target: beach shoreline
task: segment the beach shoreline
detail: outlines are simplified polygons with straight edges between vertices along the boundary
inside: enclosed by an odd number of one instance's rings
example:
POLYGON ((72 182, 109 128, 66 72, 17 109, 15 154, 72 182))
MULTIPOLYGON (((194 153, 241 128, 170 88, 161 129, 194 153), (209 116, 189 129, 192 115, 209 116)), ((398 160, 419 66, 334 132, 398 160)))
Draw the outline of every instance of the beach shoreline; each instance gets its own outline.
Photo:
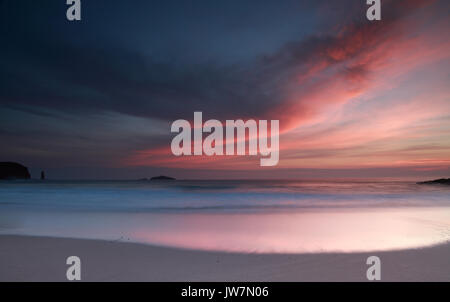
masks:
POLYGON ((388 251, 353 253, 270 254, 215 252, 162 247, 130 242, 12 235, 0 235, 0 281, 66 281, 67 257, 78 256, 81 260, 81 281, 180 281, 184 282, 207 281, 253 281, 257 282, 270 281, 286 281, 290 282, 303 281, 367 281, 366 272, 368 266, 365 262, 369 256, 378 256, 381 261, 381 281, 450 281, 450 243, 422 248, 388 251))

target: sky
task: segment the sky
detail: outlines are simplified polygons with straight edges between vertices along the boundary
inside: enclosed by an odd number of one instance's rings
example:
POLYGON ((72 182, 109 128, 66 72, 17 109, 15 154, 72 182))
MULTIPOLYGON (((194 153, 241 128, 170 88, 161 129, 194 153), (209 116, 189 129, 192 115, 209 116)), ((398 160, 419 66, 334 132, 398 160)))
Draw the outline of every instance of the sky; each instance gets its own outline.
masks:
POLYGON ((133 179, 165 174, 180 178, 198 179, 247 178, 417 178, 450 177, 450 2, 435 0, 382 0, 382 21, 368 21, 366 17, 367 6, 363 0, 324 1, 256 1, 252 0, 202 1, 140 1, 108 0, 82 1, 82 21, 67 21, 65 0, 0 0, 0 161, 17 161, 29 167, 34 178, 44 169, 50 179, 133 179), (178 119, 193 120, 194 111, 201 111, 205 119, 280 120, 280 158, 277 166, 261 167, 255 156, 174 156, 170 150, 172 122, 178 119))

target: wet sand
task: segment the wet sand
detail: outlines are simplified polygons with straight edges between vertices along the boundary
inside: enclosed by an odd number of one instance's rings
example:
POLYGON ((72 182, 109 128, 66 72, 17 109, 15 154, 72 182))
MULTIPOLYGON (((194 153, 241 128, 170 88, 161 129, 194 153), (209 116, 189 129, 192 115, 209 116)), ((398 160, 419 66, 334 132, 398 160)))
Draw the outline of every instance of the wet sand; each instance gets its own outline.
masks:
POLYGON ((376 255, 381 259, 381 281, 450 281, 450 243, 430 247, 392 251, 360 253, 323 253, 301 254, 268 254, 211 252, 160 247, 135 243, 93 240, 6 235, 0 235, 0 281, 66 281, 67 257, 75 255, 81 258, 81 281, 366 281, 366 260, 369 256, 376 255))

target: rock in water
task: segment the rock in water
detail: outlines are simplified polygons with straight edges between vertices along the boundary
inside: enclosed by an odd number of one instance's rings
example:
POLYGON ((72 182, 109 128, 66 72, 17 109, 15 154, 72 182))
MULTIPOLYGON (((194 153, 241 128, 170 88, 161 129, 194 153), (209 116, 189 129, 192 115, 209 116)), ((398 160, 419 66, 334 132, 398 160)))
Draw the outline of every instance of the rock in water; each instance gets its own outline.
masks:
POLYGON ((0 179, 4 180, 7 179, 30 179, 31 177, 27 167, 24 166, 18 163, 10 162, 0 162, 0 179))
POLYGON ((149 180, 174 180, 176 179, 171 177, 165 176, 155 176, 157 177, 153 177, 149 180))

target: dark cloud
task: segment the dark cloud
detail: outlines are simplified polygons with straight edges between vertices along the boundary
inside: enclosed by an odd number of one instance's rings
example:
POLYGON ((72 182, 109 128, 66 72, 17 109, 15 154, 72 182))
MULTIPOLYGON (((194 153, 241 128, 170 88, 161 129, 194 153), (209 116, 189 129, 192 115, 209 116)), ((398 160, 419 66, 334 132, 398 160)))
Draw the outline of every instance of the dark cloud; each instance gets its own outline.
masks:
MULTIPOLYGON (((294 0, 281 4, 276 1, 258 5, 259 9, 255 10, 256 3, 239 1, 213 5, 207 1, 190 5, 177 3, 167 4, 163 1, 137 2, 135 7, 127 6, 135 15, 124 15, 122 1, 110 2, 103 6, 91 4, 85 6, 88 16, 80 25, 70 24, 61 17, 66 7, 64 3, 52 1, 26 1, 19 3, 11 1, 2 1, 3 14, 1 31, 4 45, 0 50, 2 68, 0 78, 3 88, 0 92, 0 103, 6 106, 19 105, 31 105, 36 112, 41 108, 49 108, 75 114, 108 111, 113 111, 137 116, 161 118, 170 120, 191 115, 194 110, 202 110, 215 117, 230 117, 238 114, 243 117, 259 115, 278 98, 276 90, 259 74, 262 70, 254 70, 254 62, 242 63, 231 63, 226 60, 187 61, 178 59, 191 47, 191 43, 211 43, 210 51, 218 52, 221 42, 215 42, 217 37, 227 31, 239 37, 242 30, 248 29, 248 41, 252 32, 260 34, 265 27, 259 28, 250 22, 256 21, 262 24, 281 23, 278 15, 293 16, 286 7, 299 8, 294 0), (141 44, 146 36, 153 36, 151 46, 134 47, 137 35, 141 44), (209 20, 219 20, 211 23, 212 29, 208 33, 207 26, 197 27, 209 20), (156 9, 170 13, 165 17, 152 14, 156 9), (129 29, 126 34, 118 24, 123 24, 129 29), (104 23, 111 25, 111 30, 99 31, 105 28, 104 23), (105 32, 115 38, 105 39, 105 32), (179 10, 188 5, 184 14, 179 10), (150 12, 148 17, 139 10, 150 12), (189 24, 190 28, 182 28, 183 24, 189 24), (166 39, 179 42, 165 43, 166 39), (110 18, 104 17, 108 13, 112 14, 110 18), (167 45, 161 50, 159 44, 167 45), (216 16, 223 14, 222 20, 216 16), (113 20, 117 14, 121 18, 113 20), (145 32, 139 35, 138 30, 145 32), (222 11, 207 11, 213 9, 222 11)), ((223 46, 221 57, 227 57, 231 46, 237 49, 246 47, 246 41, 241 39, 223 46)), ((272 41, 278 35, 273 34, 265 38, 268 49, 273 48, 272 41)), ((303 18, 302 11, 298 10, 298 18, 303 18)))
MULTIPOLYGON (((43 36, 34 36, 25 28, 19 28, 16 33, 10 32, 5 37, 5 47, 1 48, 2 71, 0 77, 3 87, 0 93, 0 100, 3 105, 29 105, 74 113, 83 112, 113 111, 131 115, 172 120, 179 118, 189 118, 195 110, 205 111, 205 115, 220 118, 261 116, 275 108, 283 101, 285 90, 293 77, 306 70, 304 64, 321 57, 325 57, 331 65, 353 58, 379 40, 373 37, 383 34, 385 27, 372 25, 362 22, 349 25, 343 37, 332 35, 312 36, 306 40, 288 43, 277 52, 246 63, 226 65, 216 62, 194 64, 171 62, 170 58, 161 61, 119 45, 101 43, 94 46, 80 45, 51 35, 43 36)), ((391 22, 405 11, 400 1, 395 1, 387 10, 385 23, 391 22)), ((364 76, 368 71, 362 66, 353 66, 342 70, 351 77, 364 76)), ((424 1, 414 1, 419 5, 424 1)))

